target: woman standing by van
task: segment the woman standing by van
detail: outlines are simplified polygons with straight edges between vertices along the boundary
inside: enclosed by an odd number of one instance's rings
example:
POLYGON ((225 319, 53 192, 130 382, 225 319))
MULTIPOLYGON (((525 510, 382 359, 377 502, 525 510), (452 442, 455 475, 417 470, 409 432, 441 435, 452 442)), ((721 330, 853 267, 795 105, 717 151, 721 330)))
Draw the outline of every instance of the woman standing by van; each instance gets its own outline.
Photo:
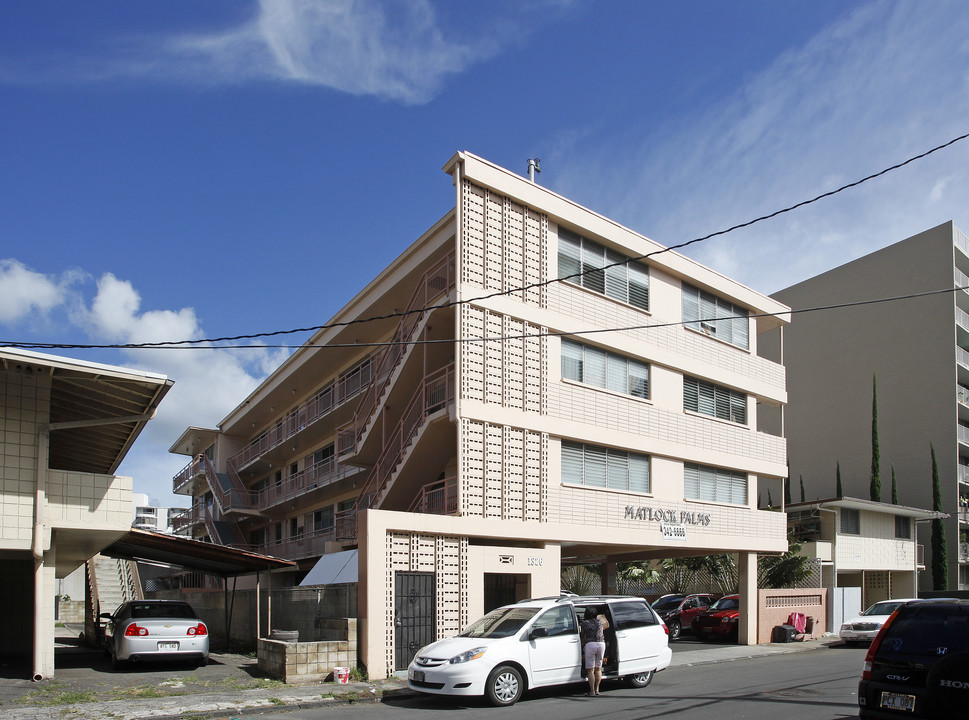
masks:
POLYGON ((602 664, 605 652, 604 619, 598 616, 594 608, 586 607, 580 627, 581 638, 583 643, 584 666, 588 675, 589 696, 599 696, 599 688, 602 677, 602 664))

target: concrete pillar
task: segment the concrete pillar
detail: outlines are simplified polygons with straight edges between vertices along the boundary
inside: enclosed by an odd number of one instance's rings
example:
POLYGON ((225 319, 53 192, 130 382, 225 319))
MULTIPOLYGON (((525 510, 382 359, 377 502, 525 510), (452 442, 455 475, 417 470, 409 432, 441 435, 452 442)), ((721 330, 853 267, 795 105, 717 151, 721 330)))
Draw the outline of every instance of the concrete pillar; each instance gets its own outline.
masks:
POLYGON ((757 583, 757 553, 738 553, 738 559, 740 604, 741 612, 738 623, 738 645, 754 645, 758 643, 757 635, 758 621, 759 597, 757 583))
POLYGON ((606 561, 601 566, 602 581, 601 590, 602 594, 607 595, 613 595, 618 594, 617 587, 617 564, 613 561, 606 561))

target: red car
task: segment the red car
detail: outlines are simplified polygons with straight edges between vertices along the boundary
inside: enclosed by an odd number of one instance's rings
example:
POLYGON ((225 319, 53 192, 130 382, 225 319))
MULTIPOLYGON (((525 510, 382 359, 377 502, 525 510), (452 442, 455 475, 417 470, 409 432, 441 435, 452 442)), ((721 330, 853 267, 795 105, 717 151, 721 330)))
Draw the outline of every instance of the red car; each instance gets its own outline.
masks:
POLYGON ((722 598, 712 605, 704 612, 694 617, 692 621, 692 628, 697 639, 703 640, 712 635, 724 637, 737 636, 740 611, 740 595, 729 595, 722 598))
POLYGON ((690 631, 693 618, 708 608, 715 601, 716 596, 708 594, 694 594, 690 595, 673 594, 663 596, 654 602, 652 607, 665 622, 669 630, 669 636, 671 640, 678 639, 681 635, 682 630, 690 631))

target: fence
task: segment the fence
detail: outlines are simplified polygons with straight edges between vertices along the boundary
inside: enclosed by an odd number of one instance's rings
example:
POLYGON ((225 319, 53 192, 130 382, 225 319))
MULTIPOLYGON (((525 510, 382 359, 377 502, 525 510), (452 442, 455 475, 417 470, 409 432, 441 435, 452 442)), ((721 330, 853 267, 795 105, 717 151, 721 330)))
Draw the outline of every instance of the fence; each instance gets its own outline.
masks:
MULTIPOLYGON (((280 588, 269 591, 262 589, 260 602, 261 616, 260 629, 263 637, 269 637, 268 600, 271 596, 272 630, 298 630, 300 642, 319 642, 333 639, 329 621, 357 617, 357 583, 306 588, 298 587, 280 588)), ((157 591, 145 594, 154 599, 173 599, 187 601, 209 628, 210 635, 216 643, 225 644, 225 602, 232 606, 229 644, 256 648, 256 607, 255 590, 238 590, 233 600, 232 593, 215 592, 203 590, 182 589, 157 591)))

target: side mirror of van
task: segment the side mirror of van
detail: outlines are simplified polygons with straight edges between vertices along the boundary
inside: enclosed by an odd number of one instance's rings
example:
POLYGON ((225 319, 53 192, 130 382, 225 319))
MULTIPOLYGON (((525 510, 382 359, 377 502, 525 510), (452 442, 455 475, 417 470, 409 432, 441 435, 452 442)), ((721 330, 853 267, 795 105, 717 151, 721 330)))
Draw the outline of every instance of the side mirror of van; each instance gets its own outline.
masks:
POLYGON ((548 637, 548 632, 546 628, 533 628, 529 633, 528 637, 530 640, 541 637, 548 637))

